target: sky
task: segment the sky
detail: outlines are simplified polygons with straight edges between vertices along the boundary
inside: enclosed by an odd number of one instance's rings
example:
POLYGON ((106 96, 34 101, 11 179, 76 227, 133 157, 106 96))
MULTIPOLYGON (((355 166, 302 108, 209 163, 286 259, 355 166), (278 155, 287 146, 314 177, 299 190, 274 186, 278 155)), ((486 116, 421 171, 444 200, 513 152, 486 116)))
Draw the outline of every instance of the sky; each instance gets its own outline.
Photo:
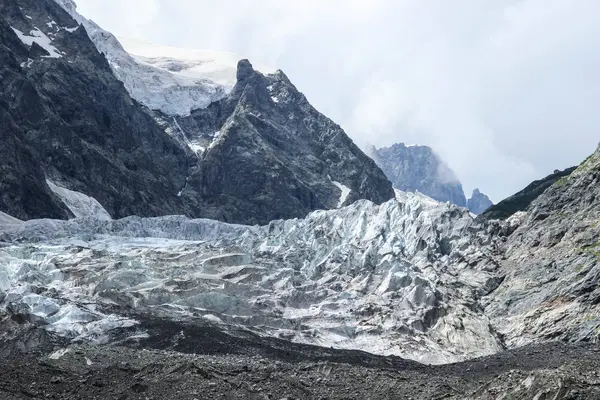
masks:
POLYGON ((170 46, 233 52, 257 64, 283 70, 316 108, 342 126, 358 145, 386 146, 398 142, 429 145, 446 161, 463 183, 467 196, 476 186, 497 202, 532 182, 553 172, 579 163, 597 147, 600 137, 600 0, 219 0, 76 0, 79 12, 116 35, 170 46))

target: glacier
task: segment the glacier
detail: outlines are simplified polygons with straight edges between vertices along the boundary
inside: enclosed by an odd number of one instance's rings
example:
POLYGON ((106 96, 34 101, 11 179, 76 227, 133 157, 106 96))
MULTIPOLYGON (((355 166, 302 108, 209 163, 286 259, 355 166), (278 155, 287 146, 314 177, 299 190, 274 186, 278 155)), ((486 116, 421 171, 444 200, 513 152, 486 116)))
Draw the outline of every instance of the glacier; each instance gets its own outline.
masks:
MULTIPOLYGON (((68 12, 75 21, 84 26, 89 36, 99 51, 105 55, 114 74, 125 86, 131 97, 150 109, 172 116, 188 116, 192 110, 205 108, 211 103, 224 98, 234 86, 237 61, 241 58, 232 53, 202 50, 181 49, 165 46, 156 45, 126 38, 118 38, 104 30, 94 22, 77 13, 77 6, 73 0, 54 0, 68 12)), ((266 68, 262 72, 273 72, 266 68)))
POLYGON ((86 217, 64 221, 52 220, 0 223, 0 292, 5 310, 73 340, 109 341, 111 329, 135 326, 136 320, 120 314, 121 309, 132 309, 166 318, 196 318, 231 326, 241 326, 257 333, 299 342, 346 349, 359 349, 378 354, 392 354, 428 363, 446 363, 494 353, 502 349, 501 341, 477 302, 494 284, 493 238, 464 208, 438 203, 423 195, 397 192, 397 198, 379 206, 364 200, 334 211, 315 211, 304 219, 274 221, 265 226, 247 226, 179 216, 109 220, 86 217))

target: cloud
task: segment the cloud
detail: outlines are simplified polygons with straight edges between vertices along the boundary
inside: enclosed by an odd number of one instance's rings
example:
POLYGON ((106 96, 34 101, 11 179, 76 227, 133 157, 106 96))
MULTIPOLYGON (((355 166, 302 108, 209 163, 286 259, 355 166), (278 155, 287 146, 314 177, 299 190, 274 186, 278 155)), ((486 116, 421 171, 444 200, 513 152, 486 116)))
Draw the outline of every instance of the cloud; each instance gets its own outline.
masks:
POLYGON ((318 109, 340 124, 360 146, 370 143, 380 146, 400 142, 431 145, 447 162, 463 182, 466 191, 479 187, 497 201, 554 170, 576 164, 593 151, 599 138, 600 114, 596 109, 600 101, 600 3, 595 0, 501 0, 490 2, 475 0, 327 0, 229 0, 218 2, 206 0, 77 0, 81 12, 117 35, 134 37, 173 46, 231 51, 260 64, 281 68, 318 109))

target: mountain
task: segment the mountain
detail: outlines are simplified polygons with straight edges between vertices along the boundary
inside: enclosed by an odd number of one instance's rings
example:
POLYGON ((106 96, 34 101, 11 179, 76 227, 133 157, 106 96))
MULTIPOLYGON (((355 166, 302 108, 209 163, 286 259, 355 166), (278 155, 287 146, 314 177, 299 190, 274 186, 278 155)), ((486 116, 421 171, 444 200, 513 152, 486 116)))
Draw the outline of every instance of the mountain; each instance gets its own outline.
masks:
POLYGON ((463 190, 462 185, 453 172, 429 146, 407 146, 401 142, 391 146, 378 149, 373 148, 370 153, 397 190, 412 192, 418 191, 440 202, 448 201, 462 207, 466 207, 467 203, 463 190))
POLYGON ((478 215, 482 213, 489 208, 494 205, 492 201, 484 194, 480 192, 478 188, 475 188, 471 196, 467 201, 467 208, 473 213, 478 215))
POLYGON ((314 209, 331 209, 350 204, 359 199, 369 199, 379 204, 393 198, 394 194, 390 183, 377 165, 358 148, 339 126, 315 110, 281 71, 271 75, 263 75, 255 70, 247 60, 241 60, 238 66, 236 85, 228 96, 204 109, 194 110, 189 117, 173 117, 173 121, 184 137, 196 146, 199 159, 198 167, 189 176, 188 185, 182 192, 182 198, 192 200, 201 197, 207 208, 214 211, 210 217, 227 221, 249 221, 253 223, 265 223, 274 219, 304 216, 314 209))
POLYGON ((84 193, 96 199, 115 218, 136 214, 143 216, 178 213, 186 213, 186 209, 176 194, 185 183, 189 155, 155 123, 152 117, 133 101, 121 84, 114 76, 105 58, 98 52, 85 31, 56 2, 45 0, 2 0, 0 4, 0 74, 1 132, 3 145, 0 164, 1 210, 20 219, 49 217, 66 218, 73 214, 51 189, 46 179, 62 187, 84 193))
POLYGON ((440 202, 449 202, 468 209, 475 214, 479 214, 493 204, 486 195, 482 194, 479 189, 475 189, 470 200, 466 199, 462 185, 454 173, 429 146, 408 145, 398 143, 391 146, 378 149, 372 146, 368 151, 369 154, 381 168, 392 183, 393 187, 402 191, 422 193, 440 202))
POLYGON ((561 171, 557 170, 552 174, 542 179, 533 182, 524 189, 493 206, 484 211, 479 217, 486 219, 506 219, 518 212, 524 211, 529 207, 531 203, 547 190, 551 186, 557 182, 565 179, 578 167, 573 167, 561 171))
POLYGON ((252 224, 280 218, 302 217, 315 209, 331 209, 364 198, 380 203, 394 197, 391 185, 373 161, 358 149, 340 127, 314 109, 281 71, 271 75, 261 75, 246 60, 235 66, 237 81, 233 88, 200 76, 205 73, 214 78, 214 71, 232 71, 224 67, 205 67, 209 60, 196 58, 176 67, 173 57, 162 63, 142 62, 129 56, 114 37, 77 13, 73 1, 2 0, 0 4, 1 18, 1 87, 3 148, 0 210, 17 218, 66 218, 83 213, 80 206, 97 214, 118 218, 130 215, 147 216, 178 214, 252 224))
MULTIPOLYGON (((341 128, 314 109, 283 72, 261 74, 246 59, 236 63, 233 87, 215 79, 234 70, 213 64, 206 82, 177 80, 189 73, 200 80, 208 55, 198 53, 184 60, 171 49, 164 58, 145 55, 129 56, 112 36, 76 14, 72 1, 0 0, 0 160, 0 377, 1 398, 170 398, 176 383, 179 398, 216 397, 263 398, 564 399, 598 398, 600 307, 600 148, 576 168, 551 175, 476 217, 463 206, 437 201, 417 188, 414 193, 393 189, 381 169, 354 145, 341 128), (145 81, 153 76, 165 78, 163 91, 145 81), (489 213, 500 210, 502 218, 488 218, 489 213)), ((377 162, 388 166, 400 182, 432 188, 448 196, 461 185, 431 150, 397 145, 376 154, 377 162)), ((483 194, 475 191, 471 207, 482 207, 483 194)))

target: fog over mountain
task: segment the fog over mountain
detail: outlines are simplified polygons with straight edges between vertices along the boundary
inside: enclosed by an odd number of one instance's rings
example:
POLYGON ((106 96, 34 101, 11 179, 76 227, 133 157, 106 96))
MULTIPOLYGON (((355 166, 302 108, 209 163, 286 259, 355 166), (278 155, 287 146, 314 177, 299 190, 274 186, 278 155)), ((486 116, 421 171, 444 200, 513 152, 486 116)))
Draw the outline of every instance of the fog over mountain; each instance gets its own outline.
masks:
POLYGON ((489 3, 472 0, 422 2, 417 0, 331 1, 288 1, 264 0, 258 8, 246 0, 219 2, 204 0, 77 0, 81 12, 118 36, 131 37, 171 46, 229 51, 250 59, 253 63, 281 68, 304 92, 315 107, 341 125, 359 145, 372 144, 379 147, 399 142, 430 145, 445 159, 463 183, 467 192, 488 182, 495 182, 485 190, 495 202, 519 190, 533 180, 578 163, 595 146, 600 118, 595 108, 600 99, 600 78, 596 72, 600 66, 600 4, 593 0, 503 0, 489 3))

